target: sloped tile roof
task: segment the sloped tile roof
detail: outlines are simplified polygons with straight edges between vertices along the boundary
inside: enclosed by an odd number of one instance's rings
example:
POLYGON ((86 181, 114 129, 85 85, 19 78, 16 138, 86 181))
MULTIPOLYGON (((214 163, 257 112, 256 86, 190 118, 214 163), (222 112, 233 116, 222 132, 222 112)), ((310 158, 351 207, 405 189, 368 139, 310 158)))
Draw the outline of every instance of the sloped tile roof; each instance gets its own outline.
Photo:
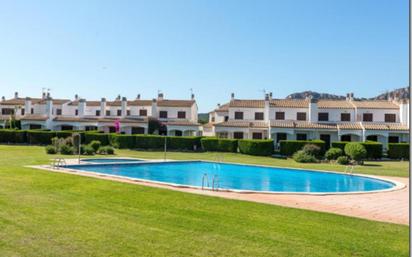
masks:
POLYGON ((271 100, 270 101, 270 107, 275 107, 294 108, 308 108, 309 106, 309 101, 305 99, 273 99, 271 100))
POLYGON ((265 104, 264 100, 256 100, 248 99, 250 100, 244 99, 234 99, 229 102, 229 107, 246 108, 264 108, 265 104))
POLYGON ((220 107, 215 109, 214 111, 217 112, 228 112, 229 110, 229 103, 227 103, 220 106, 220 107))
POLYGON ((268 124, 264 122, 258 122, 240 121, 226 121, 228 122, 224 122, 215 124, 216 127, 242 127, 259 128, 267 128, 268 126, 268 124))
MULTIPOLYGON (((21 106, 25 104, 25 98, 13 98, 11 99, 7 99, 3 101, 0 102, 0 105, 17 105, 21 106)), ((43 100, 40 98, 31 98, 32 104, 35 104, 40 102, 43 100)))
POLYGON ((395 103, 390 101, 384 100, 376 100, 372 101, 352 101, 352 102, 357 108, 362 109, 399 109, 399 106, 395 103))
POLYGON ((365 122, 361 124, 363 125, 363 127, 367 130, 386 130, 403 131, 407 131, 409 130, 408 127, 399 123, 373 123, 365 122))
POLYGON ((19 119, 21 120, 25 120, 40 121, 45 121, 49 118, 45 115, 36 115, 32 114, 34 115, 25 115, 19 119))
POLYGON ((190 107, 194 105, 195 104, 195 100, 171 100, 166 99, 162 100, 158 100, 157 103, 158 106, 167 107, 190 107))
POLYGON ((338 123, 337 125, 338 129, 345 130, 361 130, 363 129, 360 123, 361 122, 346 122, 344 123, 338 123))
POLYGON ((179 121, 175 120, 177 121, 171 121, 161 122, 166 125, 177 126, 201 126, 201 124, 194 122, 185 120, 179 121))
POLYGON ((271 121, 271 127, 282 128, 294 128, 313 129, 337 129, 337 128, 336 124, 328 123, 314 123, 306 121, 285 121, 273 120, 275 121, 271 121))
POLYGON ((323 109, 354 109, 354 105, 349 101, 343 100, 319 100, 317 104, 318 108, 323 109))

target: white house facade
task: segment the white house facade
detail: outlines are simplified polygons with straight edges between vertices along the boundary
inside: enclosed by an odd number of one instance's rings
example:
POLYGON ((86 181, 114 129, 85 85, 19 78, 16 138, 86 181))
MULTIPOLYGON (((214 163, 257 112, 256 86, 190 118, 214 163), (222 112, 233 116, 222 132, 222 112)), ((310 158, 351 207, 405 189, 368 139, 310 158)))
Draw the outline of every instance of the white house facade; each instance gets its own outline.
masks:
POLYGON ((193 136, 201 134, 201 127, 197 120, 197 105, 193 94, 190 100, 176 100, 164 99, 163 94, 160 92, 157 98, 150 100, 141 100, 139 94, 135 100, 129 100, 125 97, 118 96, 114 101, 107 101, 104 97, 98 101, 90 101, 82 99, 77 96, 72 100, 68 99, 54 99, 48 94, 43 94, 41 98, 20 98, 16 92, 14 98, 10 99, 2 98, 0 102, 0 126, 4 128, 11 119, 20 120, 22 129, 76 130, 114 132, 119 129, 121 133, 128 134, 148 134, 149 120, 157 120, 161 125, 162 131, 156 131, 164 134, 178 136, 193 136))
POLYGON ((351 92, 345 100, 317 100, 309 98, 303 99, 273 99, 271 94, 267 94, 264 99, 250 100, 235 98, 233 93, 230 101, 226 104, 220 105, 209 114, 209 123, 203 126, 203 134, 207 136, 215 136, 223 138, 266 139, 272 138, 277 144, 280 140, 308 140, 319 139, 324 140, 329 146, 332 141, 379 141, 386 147, 388 143, 409 141, 409 101, 393 99, 387 100, 355 100, 351 92))

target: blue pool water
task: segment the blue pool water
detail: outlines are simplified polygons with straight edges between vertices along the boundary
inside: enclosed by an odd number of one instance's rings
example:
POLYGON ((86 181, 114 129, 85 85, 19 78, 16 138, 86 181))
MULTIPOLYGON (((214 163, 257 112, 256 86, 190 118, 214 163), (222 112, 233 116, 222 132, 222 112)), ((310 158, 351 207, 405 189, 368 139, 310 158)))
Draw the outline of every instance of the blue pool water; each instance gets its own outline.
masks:
POLYGON ((142 160, 135 159, 131 159, 123 158, 125 159, 119 158, 91 158, 89 159, 82 159, 80 160, 84 162, 101 163, 105 163, 122 162, 137 162, 142 160))
POLYGON ((100 173, 154 181, 166 183, 202 187, 202 176, 207 172, 210 188, 214 176, 217 175, 219 180, 219 188, 224 189, 255 191, 290 192, 304 192, 321 193, 369 191, 388 189, 395 186, 393 183, 373 178, 351 175, 282 168, 261 167, 257 166, 194 161, 188 162, 141 163, 127 164, 81 165, 69 165, 70 169, 75 169, 100 173))

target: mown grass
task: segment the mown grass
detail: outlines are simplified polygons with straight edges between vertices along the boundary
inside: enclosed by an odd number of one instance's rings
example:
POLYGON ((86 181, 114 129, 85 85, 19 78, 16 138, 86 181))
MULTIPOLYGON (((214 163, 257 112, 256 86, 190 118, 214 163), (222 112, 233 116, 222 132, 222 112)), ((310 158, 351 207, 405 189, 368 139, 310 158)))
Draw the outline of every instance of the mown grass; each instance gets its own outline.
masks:
MULTIPOLYGON (((48 162, 50 157, 45 154, 43 147, 7 146, 0 146, 0 256, 283 256, 408 256, 408 227, 317 212, 191 194, 174 191, 38 170, 24 167, 26 165, 43 164, 48 162)), ((161 154, 124 151, 118 154, 141 157, 161 154)), ((249 162, 254 158, 224 155, 227 161, 243 160, 249 162)), ((187 159, 187 154, 170 153, 169 157, 187 159)), ((204 154, 208 158, 213 158, 213 154, 204 154)))

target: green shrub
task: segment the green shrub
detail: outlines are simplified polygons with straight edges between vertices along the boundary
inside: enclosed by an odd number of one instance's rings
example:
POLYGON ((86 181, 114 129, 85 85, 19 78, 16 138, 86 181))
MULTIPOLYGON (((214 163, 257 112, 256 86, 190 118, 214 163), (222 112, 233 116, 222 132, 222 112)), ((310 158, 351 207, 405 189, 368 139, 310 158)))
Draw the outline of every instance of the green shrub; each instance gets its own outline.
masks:
POLYGON ((238 146, 238 140, 234 139, 218 139, 218 151, 223 152, 237 152, 238 146))
POLYGON ((341 165, 345 165, 349 164, 349 158, 346 156, 342 156, 338 157, 336 161, 337 161, 337 163, 341 165))
POLYGON ((389 143, 388 146, 388 157, 392 159, 409 159, 410 155, 410 147, 408 143, 389 143))
POLYGON ((48 131, 34 130, 30 130, 28 131, 27 132, 27 140, 29 144, 39 145, 43 145, 52 144, 51 139, 55 137, 62 138, 72 137, 72 132, 62 131, 48 131))
POLYGON ((22 130, 8 129, 1 129, 0 132, 0 143, 7 143, 20 144, 27 143, 27 132, 22 130))
POLYGON ((371 141, 366 141, 368 142, 364 142, 361 144, 365 147, 367 154, 366 158, 369 159, 378 159, 382 158, 383 148, 382 143, 371 141))
POLYGON ((342 141, 335 141, 337 142, 332 142, 331 144, 332 148, 338 148, 342 150, 344 152, 345 147, 347 143, 348 143, 350 142, 342 141))
POLYGON ((360 143, 352 142, 354 143, 350 143, 346 144, 345 149, 345 154, 349 156, 351 159, 356 161, 359 163, 363 161, 367 156, 367 152, 364 146, 360 143))
POLYGON ((60 153, 64 155, 73 155, 75 152, 75 150, 73 146, 68 145, 64 144, 66 145, 62 145, 60 148, 60 153))
POLYGON ((184 150, 189 151, 200 150, 201 148, 201 137, 189 136, 182 137, 178 136, 168 136, 167 139, 167 147, 168 149, 179 150, 184 150))
POLYGON ((321 148, 319 146, 312 144, 306 144, 302 149, 304 152, 308 154, 316 157, 320 157, 321 156, 320 152, 321 154, 321 148))
POLYGON ((315 156, 308 153, 303 150, 299 150, 293 154, 293 158, 296 162, 303 163, 313 163, 318 162, 318 161, 315 156))
POLYGON ((109 134, 92 132, 90 132, 84 134, 84 142, 87 144, 91 143, 93 141, 99 141, 103 146, 107 145, 111 145, 110 144, 109 134))
POLYGON ((87 155, 93 155, 95 154, 95 150, 93 146, 89 144, 90 145, 84 145, 82 150, 82 154, 87 155))
POLYGON ((47 154, 56 154, 57 152, 57 150, 55 146, 53 145, 47 145, 45 149, 47 154))
POLYGON ((244 140, 239 140, 238 143, 239 151, 244 154, 254 155, 261 156, 268 156, 273 154, 274 144, 273 145, 273 140, 250 140, 246 139, 244 140))
POLYGON ((307 144, 312 144, 316 145, 321 148, 320 154, 324 153, 325 146, 325 142, 321 140, 282 140, 278 143, 280 143, 280 154, 288 156, 291 156, 296 152, 300 150, 307 144))
POLYGON ((99 148, 98 153, 101 154, 113 155, 114 153, 114 148, 110 146, 103 146, 99 148))
POLYGON ((338 148, 330 148, 325 154, 325 158, 328 160, 335 160, 340 157, 343 156, 344 153, 343 153, 342 149, 338 148))
POLYGON ((165 140, 165 136, 153 135, 134 135, 135 139, 135 148, 142 149, 163 149, 164 147, 165 140))
POLYGON ((203 150, 206 151, 218 151, 219 149, 219 139, 217 138, 210 137, 206 138, 202 138, 201 141, 201 145, 203 150))
POLYGON ((101 142, 97 140, 94 140, 89 143, 89 145, 94 149, 94 153, 95 151, 96 153, 101 146, 101 142))
POLYGON ((112 146, 116 147, 120 149, 132 149, 136 148, 136 137, 133 135, 129 135, 115 134, 110 136, 111 140, 110 139, 112 146))

